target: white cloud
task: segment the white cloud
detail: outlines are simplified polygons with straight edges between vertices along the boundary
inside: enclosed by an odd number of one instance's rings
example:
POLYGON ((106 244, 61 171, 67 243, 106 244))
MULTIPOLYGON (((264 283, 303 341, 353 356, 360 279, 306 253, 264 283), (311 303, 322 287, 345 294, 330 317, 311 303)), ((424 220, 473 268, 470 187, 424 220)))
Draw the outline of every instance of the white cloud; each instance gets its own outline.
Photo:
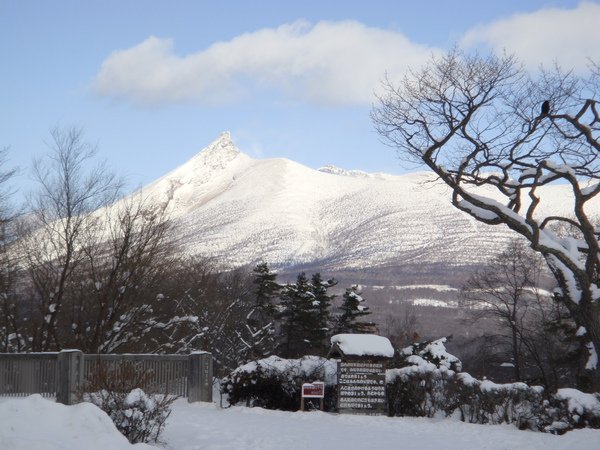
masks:
POLYGON ((589 57, 598 59, 600 52, 600 4, 584 2, 573 9, 548 8, 525 14, 518 14, 506 19, 476 27, 465 34, 461 42, 461 46, 469 48, 481 45, 498 50, 505 50, 509 53, 514 53, 530 68, 536 69, 540 64, 550 65, 556 62, 566 69, 582 70, 587 66, 589 57))
POLYGON ((413 43, 400 33, 366 26, 355 21, 333 22, 320 22, 314 25, 300 21, 292 23, 241 35, 227 42, 218 42, 199 52, 184 56, 175 55, 173 40, 150 37, 138 45, 128 49, 114 52, 103 63, 94 81, 94 90, 103 95, 124 98, 142 104, 194 101, 202 103, 222 103, 235 100, 255 88, 282 90, 287 96, 304 101, 338 105, 373 102, 373 91, 387 72, 392 78, 400 76, 409 67, 419 66, 431 56, 435 49, 413 43))

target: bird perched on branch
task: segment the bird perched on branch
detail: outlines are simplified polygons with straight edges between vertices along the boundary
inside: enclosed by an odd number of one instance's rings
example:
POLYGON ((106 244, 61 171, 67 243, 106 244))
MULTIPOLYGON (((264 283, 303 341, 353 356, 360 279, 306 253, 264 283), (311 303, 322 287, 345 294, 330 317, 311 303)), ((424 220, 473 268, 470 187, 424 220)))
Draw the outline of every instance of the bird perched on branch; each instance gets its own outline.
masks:
POLYGON ((544 116, 549 114, 550 108, 550 104, 549 100, 547 100, 543 102, 541 109, 541 115, 543 115, 544 116))

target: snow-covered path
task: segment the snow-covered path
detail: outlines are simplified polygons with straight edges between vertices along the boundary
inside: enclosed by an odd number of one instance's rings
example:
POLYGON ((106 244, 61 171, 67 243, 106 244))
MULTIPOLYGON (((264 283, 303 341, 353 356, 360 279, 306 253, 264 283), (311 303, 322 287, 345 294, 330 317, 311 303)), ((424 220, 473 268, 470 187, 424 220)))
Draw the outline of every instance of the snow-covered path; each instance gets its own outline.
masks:
POLYGON ((215 450, 254 449, 258 450, 335 449, 416 449, 455 450, 554 449, 600 449, 600 430, 577 430, 561 436, 518 430, 512 426, 500 426, 468 424, 449 419, 395 418, 340 415, 316 412, 304 413, 293 413, 252 408, 235 407, 224 409, 205 404, 188 404, 183 400, 177 400, 163 436, 169 449, 178 450, 208 449, 215 450))

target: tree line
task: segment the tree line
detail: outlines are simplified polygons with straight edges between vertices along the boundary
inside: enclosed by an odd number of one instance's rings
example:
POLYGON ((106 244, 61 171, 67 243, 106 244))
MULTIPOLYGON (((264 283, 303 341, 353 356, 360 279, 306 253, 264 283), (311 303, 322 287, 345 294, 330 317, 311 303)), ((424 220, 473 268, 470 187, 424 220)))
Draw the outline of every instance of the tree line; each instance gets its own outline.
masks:
POLYGON ((263 262, 255 267, 224 271, 208 260, 185 255, 185 249, 177 243, 175 226, 169 216, 169 198, 147 198, 141 190, 128 197, 122 195, 122 181, 103 164, 95 163, 95 148, 86 142, 80 129, 57 129, 52 132, 49 156, 33 163, 33 176, 38 189, 30 195, 25 213, 18 214, 10 207, 8 181, 15 172, 6 169, 0 176, 2 190, 0 252, 0 352, 56 351, 66 348, 77 348, 87 353, 145 352, 184 353, 196 350, 211 350, 223 370, 232 369, 249 360, 277 353, 287 358, 310 353, 322 355, 328 350, 328 338, 333 332, 360 332, 359 318, 369 313, 356 285, 346 289, 340 309, 333 306, 335 280, 322 278, 318 272, 309 278, 302 272, 293 283, 278 283, 276 274, 263 262))

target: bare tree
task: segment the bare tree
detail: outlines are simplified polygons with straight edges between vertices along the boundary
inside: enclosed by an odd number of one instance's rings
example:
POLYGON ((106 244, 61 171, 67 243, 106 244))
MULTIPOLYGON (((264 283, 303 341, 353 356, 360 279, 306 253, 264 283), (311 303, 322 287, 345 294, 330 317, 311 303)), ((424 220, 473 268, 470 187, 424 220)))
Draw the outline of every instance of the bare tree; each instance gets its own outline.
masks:
POLYGON ((530 251, 520 241, 512 240, 505 250, 493 257, 485 267, 479 270, 470 277, 461 291, 461 299, 470 309, 475 319, 480 319, 485 317, 499 319, 501 332, 499 337, 502 345, 506 346, 514 369, 514 379, 521 382, 523 378, 523 363, 525 348, 530 337, 527 332, 529 326, 528 321, 533 321, 533 310, 538 306, 543 307, 541 299, 542 293, 539 288, 542 261, 536 254, 530 251))
POLYGON ((106 353, 144 347, 147 335, 156 327, 165 327, 171 318, 161 317, 162 308, 156 304, 160 293, 163 276, 170 271, 174 263, 173 248, 170 237, 172 227, 163 204, 150 204, 140 192, 96 213, 101 229, 94 227, 85 230, 81 261, 69 281, 62 319, 63 342, 73 347, 92 353, 106 353))
POLYGON ((418 341, 421 337, 418 331, 420 326, 414 305, 404 304, 402 313, 395 315, 387 315, 383 324, 383 335, 389 338, 395 348, 401 349, 418 341))
POLYGON ((593 373, 596 387, 600 387, 600 371, 597 360, 600 348, 600 229, 590 218, 594 199, 600 192, 600 120, 596 98, 600 89, 598 66, 591 66, 591 76, 584 78, 556 69, 540 72, 537 78, 530 77, 512 56, 489 56, 469 55, 454 50, 445 55, 435 58, 421 70, 409 73, 400 83, 384 82, 385 92, 372 112, 375 127, 386 143, 397 149, 401 157, 424 164, 452 189, 452 204, 480 221, 492 225, 505 225, 528 240, 532 248, 544 257, 558 284, 557 299, 563 303, 579 326, 583 327, 588 338, 589 357, 586 365, 593 373), (570 214, 562 216, 547 212, 543 205, 553 193, 549 185, 561 181, 570 192, 570 214), (571 224, 578 232, 563 239, 552 232, 551 225, 562 222, 571 224), (547 99, 548 111, 540 108, 547 99))
POLYGON ((31 212, 21 224, 19 250, 29 273, 31 292, 35 299, 37 314, 31 316, 31 348, 35 351, 46 351, 63 347, 56 327, 67 291, 68 281, 85 256, 85 243, 83 239, 99 227, 99 219, 90 213, 110 203, 115 199, 120 187, 118 180, 103 164, 92 165, 96 148, 83 140, 83 130, 73 128, 68 130, 55 129, 51 133, 50 152, 47 158, 34 161, 34 178, 40 188, 30 199, 31 212))
POLYGON ((169 302, 174 308, 171 320, 162 330, 169 335, 162 348, 177 353, 186 353, 199 350, 210 350, 215 358, 218 373, 225 374, 246 361, 250 347, 244 332, 248 316, 254 309, 255 301, 252 285, 252 280, 248 273, 241 269, 230 272, 220 273, 210 261, 196 258, 184 258, 173 272, 166 274, 167 282, 164 287, 164 296, 163 303, 169 302))

